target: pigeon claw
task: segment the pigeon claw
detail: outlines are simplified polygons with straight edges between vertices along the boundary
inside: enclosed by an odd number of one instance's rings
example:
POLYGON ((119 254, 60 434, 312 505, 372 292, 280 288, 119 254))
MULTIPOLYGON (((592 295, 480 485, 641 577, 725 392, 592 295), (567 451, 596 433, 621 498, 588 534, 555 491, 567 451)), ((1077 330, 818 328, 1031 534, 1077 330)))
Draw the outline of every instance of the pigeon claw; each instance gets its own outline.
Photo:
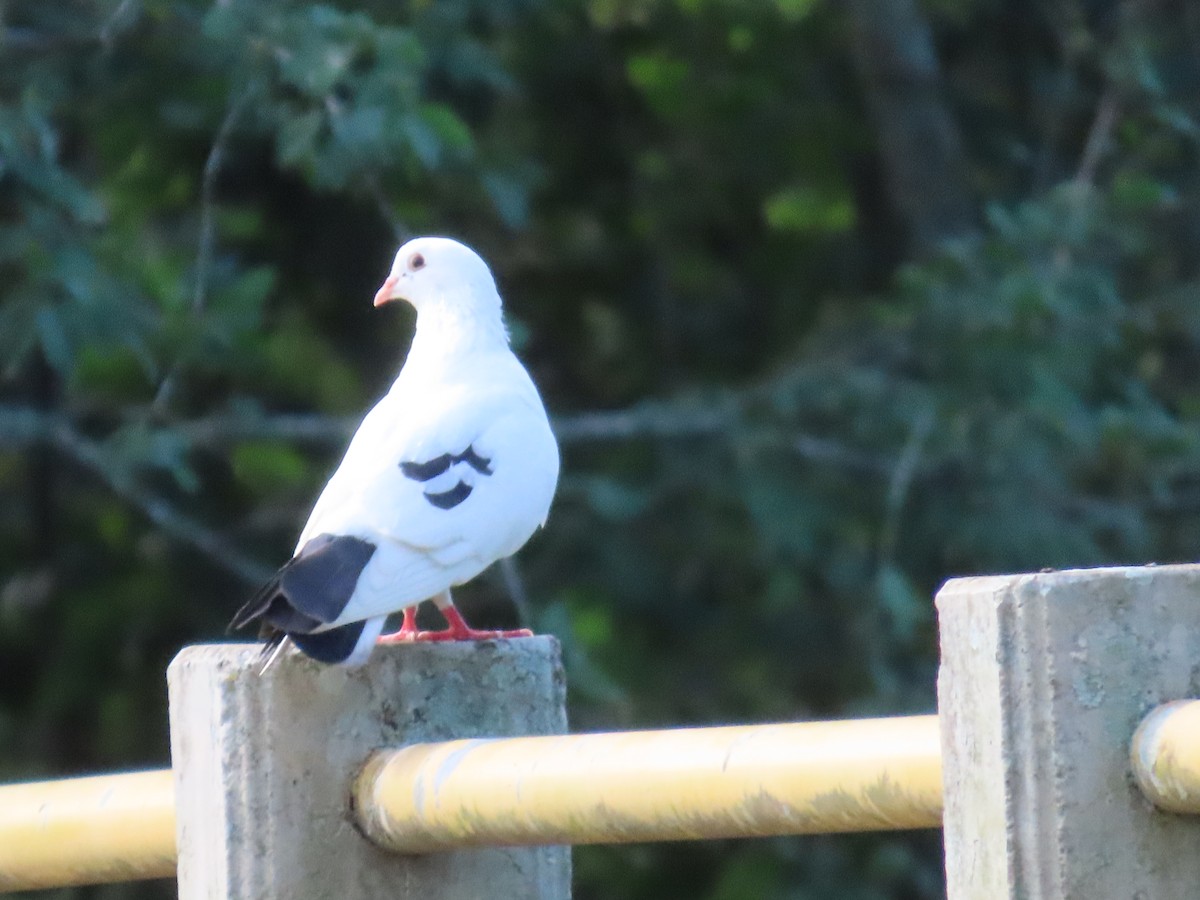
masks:
POLYGON ((377 640, 378 644, 388 645, 402 643, 427 642, 473 641, 528 637, 533 637, 533 632, 528 629, 496 630, 483 630, 471 628, 454 606, 448 606, 440 610, 448 623, 447 629, 432 631, 419 631, 416 627, 416 616, 415 607, 405 608, 402 627, 394 633, 380 636, 377 640))

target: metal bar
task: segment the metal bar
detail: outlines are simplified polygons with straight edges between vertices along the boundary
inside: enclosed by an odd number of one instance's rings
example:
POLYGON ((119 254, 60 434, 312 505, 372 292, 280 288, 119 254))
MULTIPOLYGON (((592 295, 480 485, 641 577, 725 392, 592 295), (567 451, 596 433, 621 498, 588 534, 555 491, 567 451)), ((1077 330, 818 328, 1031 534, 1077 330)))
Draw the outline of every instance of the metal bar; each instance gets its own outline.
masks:
MULTIPOLYGON (((416 745, 375 754, 355 782, 354 803, 362 829, 377 843, 397 851, 413 853, 483 845, 619 842, 939 827, 942 808, 940 749, 936 715, 904 718, 462 741, 416 745)), ((0 786, 0 891, 10 891, 173 876, 176 863, 173 773, 156 771, 0 786)))
POLYGON ((375 753, 355 782, 354 803, 359 825, 374 842, 398 852, 418 853, 466 846, 622 842, 940 827, 942 809, 941 760, 937 716, 901 718, 449 742, 417 745, 375 753))
POLYGON ((133 773, 0 786, 0 892, 167 877, 174 876, 176 858, 173 778, 170 770, 133 773))
POLYGON ((1145 717, 1136 731, 1131 744, 1130 759, 1135 780, 1146 797, 1157 807, 1168 812, 1191 814, 1200 814, 1200 700, 1179 700, 1160 705, 1145 717))

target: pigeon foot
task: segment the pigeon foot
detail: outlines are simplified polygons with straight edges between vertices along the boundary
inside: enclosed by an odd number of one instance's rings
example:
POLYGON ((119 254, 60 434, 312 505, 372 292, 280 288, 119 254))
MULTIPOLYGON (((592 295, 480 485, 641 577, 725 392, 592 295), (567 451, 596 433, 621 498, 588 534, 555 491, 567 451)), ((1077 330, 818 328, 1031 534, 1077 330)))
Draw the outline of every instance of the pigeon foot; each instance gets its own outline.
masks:
POLYGON ((403 620, 401 628, 395 632, 379 636, 376 641, 376 645, 386 645, 404 643, 410 643, 418 640, 418 635, 422 633, 416 629, 416 606, 411 606, 403 610, 403 620))
MULTIPOLYGON (((534 633, 529 629, 497 630, 481 630, 470 628, 463 630, 448 628, 443 630, 417 632, 411 641, 422 642, 475 641, 507 638, 532 637, 534 633)), ((384 642, 382 637, 379 642, 384 642)))
POLYGON ((380 636, 377 640, 377 644, 387 645, 402 643, 427 642, 472 641, 526 637, 533 637, 533 632, 529 629, 493 630, 483 630, 471 628, 453 605, 440 609, 448 624, 447 629, 431 631, 419 631, 416 627, 416 616, 415 607, 405 608, 402 627, 394 633, 380 636))

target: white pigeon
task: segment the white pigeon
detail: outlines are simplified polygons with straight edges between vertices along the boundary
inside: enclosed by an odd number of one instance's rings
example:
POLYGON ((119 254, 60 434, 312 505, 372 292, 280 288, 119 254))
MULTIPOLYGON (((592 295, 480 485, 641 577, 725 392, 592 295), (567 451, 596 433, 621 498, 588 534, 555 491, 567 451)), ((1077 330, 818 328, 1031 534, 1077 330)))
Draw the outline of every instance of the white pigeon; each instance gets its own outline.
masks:
POLYGON ((528 635, 528 631, 479 631, 469 628, 451 601, 450 588, 472 579, 494 562, 515 553, 546 520, 558 478, 559 454, 541 399, 530 377, 510 349, 495 281, 485 262, 468 247, 448 238, 422 237, 403 244, 374 302, 376 308, 396 299, 408 300, 418 314, 410 352, 393 386, 364 419, 303 529, 294 556, 234 617, 231 628, 261 620, 271 648, 289 637, 304 653, 324 663, 363 664, 376 643, 421 640, 461 640, 528 635), (416 606, 430 598, 450 625, 444 632, 417 632, 415 623, 416 606), (404 610, 404 625, 396 634, 380 637, 387 615, 404 610))

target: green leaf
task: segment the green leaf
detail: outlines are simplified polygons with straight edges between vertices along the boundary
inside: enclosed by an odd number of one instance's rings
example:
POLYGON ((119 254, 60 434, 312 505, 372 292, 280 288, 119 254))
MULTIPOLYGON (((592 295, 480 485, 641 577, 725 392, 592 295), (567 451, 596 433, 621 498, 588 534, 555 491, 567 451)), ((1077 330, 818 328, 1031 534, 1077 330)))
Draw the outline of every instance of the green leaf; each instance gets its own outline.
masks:
POLYGON ((519 228, 527 222, 529 213, 528 196, 524 186, 510 177, 495 173, 484 175, 483 184, 497 211, 506 225, 511 228, 519 228))
POLYGON ((73 343, 68 334, 59 310, 50 306, 43 306, 38 311, 35 318, 40 347, 47 362, 63 377, 69 377, 75 361, 75 353, 73 343))
POLYGON ((235 477, 260 495, 294 487, 307 482, 311 472, 306 459, 293 447, 277 442, 246 442, 234 448, 231 455, 231 462, 235 477))
POLYGON ((775 4, 785 18, 794 22, 810 16, 821 4, 823 0, 774 0, 775 4))
POLYGON ((933 617, 932 599, 925 593, 916 589, 906 574, 896 566, 888 564, 881 567, 876 580, 876 585, 881 606, 887 612, 890 623, 898 641, 911 642, 919 632, 932 627, 933 617))
POLYGON ((279 129, 277 137, 277 153, 280 164, 288 167, 311 165, 316 154, 318 138, 324 126, 324 117, 319 111, 312 110, 285 119, 279 129))
POLYGON ((826 187, 796 186, 777 193, 767 199, 764 206, 764 214, 768 224, 773 230, 803 233, 837 234, 849 231, 855 225, 856 213, 852 200, 848 195, 833 191, 826 187))

